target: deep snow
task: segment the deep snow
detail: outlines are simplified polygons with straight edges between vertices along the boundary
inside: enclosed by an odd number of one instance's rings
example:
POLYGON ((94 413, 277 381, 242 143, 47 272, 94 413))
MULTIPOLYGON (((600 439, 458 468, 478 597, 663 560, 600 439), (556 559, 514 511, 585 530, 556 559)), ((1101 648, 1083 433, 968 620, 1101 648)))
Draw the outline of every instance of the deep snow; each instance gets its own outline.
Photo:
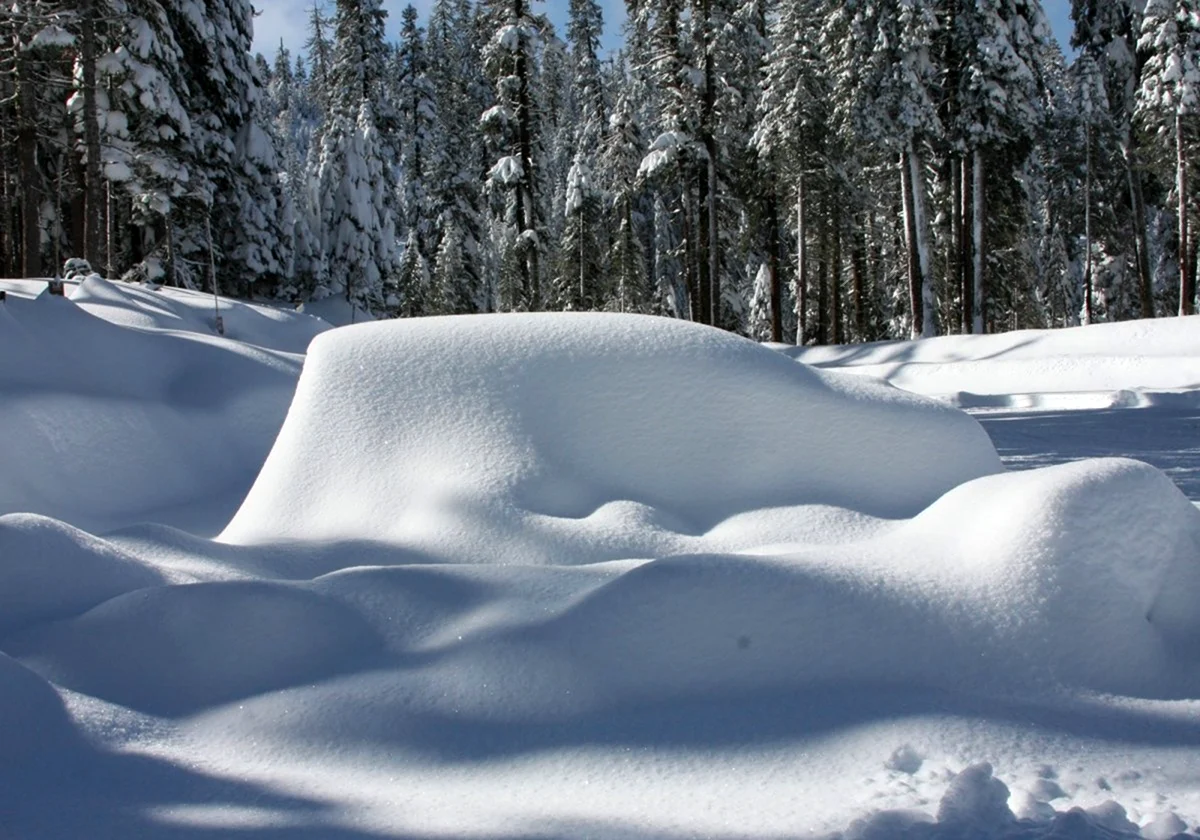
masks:
MULTIPOLYGON (((1190 319, 1055 332, 802 352, 826 372, 715 331, 671 321, 625 316, 491 316, 368 324, 327 332, 316 318, 223 300, 228 336, 212 335, 212 297, 91 280, 66 300, 43 297, 34 282, 0 282, 13 293, 0 314, 0 529, 0 835, 6 837, 785 837, 1163 837, 1200 824, 1200 512, 1159 469, 1125 458, 1078 460, 1079 454, 1130 454, 1136 434, 1108 449, 1096 412, 980 413, 1011 460, 1064 464, 1006 473, 980 424, 950 406, 833 369, 858 367, 963 403, 1060 407, 1130 393, 1102 417, 1164 418, 1188 409, 1200 354, 1200 321, 1190 319), (316 335, 287 415, 304 345, 316 335), (1076 416, 1093 435, 1084 447, 1073 440, 1076 416)), ((1195 442, 1178 422, 1179 454, 1195 442)))

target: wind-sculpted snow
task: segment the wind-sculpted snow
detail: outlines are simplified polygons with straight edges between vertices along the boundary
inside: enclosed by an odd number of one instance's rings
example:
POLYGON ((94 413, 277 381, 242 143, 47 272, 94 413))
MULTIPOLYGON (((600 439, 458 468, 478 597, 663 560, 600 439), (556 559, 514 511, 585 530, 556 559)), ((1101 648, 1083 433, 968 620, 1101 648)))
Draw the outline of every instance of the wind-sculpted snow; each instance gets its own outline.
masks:
POLYGON ((233 543, 365 537, 414 547, 442 561, 570 564, 643 555, 661 548, 642 535, 671 531, 699 534, 745 511, 801 504, 834 505, 885 517, 911 516, 951 487, 1001 467, 980 426, 964 414, 860 378, 825 374, 799 366, 746 340, 687 323, 633 315, 526 315, 431 319, 364 325, 325 334, 314 341, 289 416, 254 488, 221 539, 233 543))
MULTIPOLYGON (((314 837, 821 837, 863 840, 1167 838, 1200 823, 1200 513, 1159 470, 1129 459, 1098 459, 1009 474, 969 415, 866 379, 822 373, 715 330, 658 319, 597 315, 456 318, 373 324, 331 331, 317 338, 275 446, 243 505, 218 541, 149 523, 95 537, 59 521, 24 513, 0 516, 0 831, 23 837, 309 836, 314 837)), ((0 342, 41 342, 40 324, 80 332, 96 376, 50 366, 0 377, 4 401, 39 383, 67 395, 80 419, 104 417, 107 388, 195 419, 203 412, 161 383, 189 369, 219 381, 204 352, 228 362, 229 390, 255 392, 260 352, 184 329, 143 372, 105 380, 104 353, 119 362, 167 335, 153 292, 92 283, 88 305, 117 307, 102 321, 68 301, 24 300, 0 313, 0 342)), ((112 503, 33 470, 19 447, 0 441, 4 488, 36 482, 90 511, 112 503)), ((230 447, 246 427, 223 425, 230 447)))
MULTIPOLYGON (((0 512, 37 512, 65 520, 98 531, 129 524, 154 511, 166 516, 172 507, 234 492, 243 493, 257 471, 284 416, 298 375, 301 357, 216 336, 195 299, 107 282, 94 275, 75 289, 71 298, 12 294, 0 308, 0 428, 0 512)), ((309 321, 293 318, 291 329, 239 303, 236 310, 226 305, 226 313, 234 323, 263 319, 291 337, 274 342, 303 351, 299 333, 310 331, 309 321)))
POLYGON ((1200 329, 1200 316, 1106 323, 1066 329, 1013 331, 989 335, 950 335, 924 340, 821 347, 780 347, 788 356, 825 370, 857 373, 879 378, 910 391, 939 397, 966 408, 1004 408, 1069 410, 1180 404, 1195 408, 1200 384, 1200 355, 1195 338, 1200 329))

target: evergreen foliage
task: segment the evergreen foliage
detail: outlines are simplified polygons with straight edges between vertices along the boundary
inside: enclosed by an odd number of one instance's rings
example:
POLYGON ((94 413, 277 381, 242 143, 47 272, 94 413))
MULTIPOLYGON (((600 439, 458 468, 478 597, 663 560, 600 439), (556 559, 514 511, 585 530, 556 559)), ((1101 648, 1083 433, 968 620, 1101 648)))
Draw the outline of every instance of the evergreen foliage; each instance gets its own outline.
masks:
POLYGON ((426 20, 410 5, 391 30, 380 0, 313 0, 302 9, 309 33, 299 58, 282 47, 272 61, 251 56, 253 13, 249 0, 19 0, 0 22, 0 272, 42 276, 76 255, 112 276, 299 301, 335 294, 381 317, 530 309, 637 311, 688 318, 772 340, 835 342, 1070 324, 1193 311, 1197 255, 1191 177, 1200 100, 1200 0, 1072 0, 1072 60, 1053 43, 1039 0, 629 0, 621 51, 606 57, 601 46, 605 25, 598 0, 568 0, 561 39, 534 0, 433 0, 426 20))

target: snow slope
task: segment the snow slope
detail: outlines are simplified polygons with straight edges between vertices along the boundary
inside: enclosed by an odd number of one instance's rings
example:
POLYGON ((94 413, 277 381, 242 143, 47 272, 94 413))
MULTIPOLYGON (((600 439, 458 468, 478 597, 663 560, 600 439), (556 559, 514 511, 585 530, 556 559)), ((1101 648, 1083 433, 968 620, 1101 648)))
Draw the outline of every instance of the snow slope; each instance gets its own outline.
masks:
MULTIPOLYGON (((812 370, 746 341, 690 324, 629 316, 487 316, 358 325, 322 334, 313 344, 279 437, 231 523, 215 541, 153 522, 162 486, 193 502, 221 485, 218 449, 260 445, 267 432, 227 407, 238 400, 274 405, 294 357, 211 335, 184 296, 88 281, 71 301, 19 298, 0 308, 0 341, 19 349, 22 371, 0 380, 0 413, 26 399, 30 380, 59 395, 80 423, 109 416, 114 399, 164 418, 144 448, 134 435, 69 448, 80 471, 60 460, 47 433, 2 442, 0 522, 0 826, 12 837, 649 837, 1166 838, 1200 824, 1200 512, 1159 470, 1119 457, 1006 473, 979 424, 958 410, 864 378, 812 370), (33 342, 67 344, 91 342, 82 371, 42 364, 33 342), (119 511, 84 463, 104 454, 124 471, 119 511), (38 515, 34 503, 73 495, 82 519, 38 515), (204 464, 157 461, 159 449, 198 449, 204 464), (188 436, 201 418, 221 429, 210 450, 188 436), (187 373, 215 390, 164 386, 187 373)), ((306 320, 245 313, 277 347, 300 343, 306 320)), ((1076 387, 1068 375, 1042 384, 1058 394, 1076 387)), ((1194 346, 1163 323, 1181 358, 1194 346)), ((1111 359, 1124 345, 1093 338, 1111 359)))
POLYGON ((0 391, 0 427, 8 444, 0 448, 0 512, 38 512, 93 530, 107 530, 152 514, 177 524, 221 527, 217 517, 229 515, 228 496, 242 493, 255 476, 286 413, 308 339, 320 330, 320 321, 260 307, 226 302, 221 309, 231 332, 224 338, 212 332, 212 299, 186 291, 153 292, 136 285, 111 283, 94 274, 63 298, 35 292, 32 282, 13 284, 7 301, 0 306, 0 391), (217 512, 196 517, 195 501, 212 499, 217 512), (193 508, 180 518, 171 510, 189 504, 193 508))
POLYGON ((1200 358, 1196 345, 1198 316, 1150 321, 1133 321, 1054 330, 1026 330, 983 336, 947 336, 916 342, 879 342, 874 344, 780 349, 793 358, 823 369, 850 371, 880 378, 909 391, 941 397, 964 407, 1080 409, 1159 404, 1196 406, 1200 379, 1200 358))

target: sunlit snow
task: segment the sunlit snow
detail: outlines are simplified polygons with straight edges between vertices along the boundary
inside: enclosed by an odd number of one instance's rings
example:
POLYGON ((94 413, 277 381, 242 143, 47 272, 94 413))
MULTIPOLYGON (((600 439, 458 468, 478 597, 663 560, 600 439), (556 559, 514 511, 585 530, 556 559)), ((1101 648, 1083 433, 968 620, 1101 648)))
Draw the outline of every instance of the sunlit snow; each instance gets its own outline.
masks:
POLYGON ((360 324, 337 329, 303 312, 90 278, 59 299, 34 281, 0 281, 0 524, 0 837, 526 837, 1167 838, 1200 825, 1200 512, 1184 493, 1186 449, 1197 445, 1200 319, 790 352, 817 367, 718 331, 667 319, 597 314, 470 316, 360 324), (1136 438, 1171 475, 1138 460, 1078 456, 1138 454, 1136 438), (1149 441, 1168 422, 1183 430, 1170 444, 1149 441), (1043 468, 1005 471, 992 440, 1012 464, 1043 468), (989 407, 976 420, 951 404, 989 407))

